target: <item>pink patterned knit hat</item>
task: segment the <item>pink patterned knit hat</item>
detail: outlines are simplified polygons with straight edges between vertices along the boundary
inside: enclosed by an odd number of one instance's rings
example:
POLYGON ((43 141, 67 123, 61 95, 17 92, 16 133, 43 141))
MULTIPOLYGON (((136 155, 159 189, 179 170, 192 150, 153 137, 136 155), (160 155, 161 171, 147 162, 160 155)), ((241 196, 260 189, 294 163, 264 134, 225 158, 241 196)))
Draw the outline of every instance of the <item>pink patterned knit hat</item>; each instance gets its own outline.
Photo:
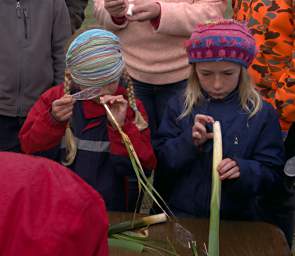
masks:
POLYGON ((189 63, 220 61, 227 61, 240 64, 247 68, 251 63, 256 53, 256 46, 254 38, 250 33, 246 25, 242 23, 229 19, 227 20, 220 20, 204 24, 197 25, 189 40, 186 43, 186 47, 189 59, 189 63))

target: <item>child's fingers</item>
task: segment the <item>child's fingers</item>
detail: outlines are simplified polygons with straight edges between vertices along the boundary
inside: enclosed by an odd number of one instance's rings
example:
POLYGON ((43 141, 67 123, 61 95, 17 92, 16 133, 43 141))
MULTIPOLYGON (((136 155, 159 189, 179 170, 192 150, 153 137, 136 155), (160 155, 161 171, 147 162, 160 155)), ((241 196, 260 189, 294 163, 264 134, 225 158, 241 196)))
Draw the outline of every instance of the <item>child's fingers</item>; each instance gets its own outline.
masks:
POLYGON ((105 96, 101 96, 100 99, 100 103, 102 104, 106 104, 110 101, 110 97, 112 96, 109 95, 103 95, 105 96))
POLYGON ((62 121, 66 121, 70 119, 73 113, 72 111, 66 114, 62 117, 62 121))
POLYGON ((195 123, 194 127, 196 128, 194 130, 199 132, 200 134, 205 135, 206 133, 206 128, 202 123, 198 122, 196 123, 195 123))
POLYGON ((240 175, 239 168, 236 166, 230 169, 225 173, 221 175, 220 173, 220 179, 223 180, 233 178, 238 178, 240 175))
POLYGON ((197 114, 195 117, 195 123, 199 122, 203 124, 204 126, 207 123, 214 123, 214 119, 210 116, 209 115, 197 114))
POLYGON ((213 139, 214 136, 213 133, 207 133, 207 139, 213 139))
POLYGON ((226 178, 228 179, 233 179, 241 177, 240 176, 240 171, 239 171, 237 172, 236 172, 231 175, 226 178))
POLYGON ((125 1, 123 0, 105 0, 105 8, 112 8, 125 5, 125 1))
POLYGON ((62 111, 54 113, 53 112, 55 119, 56 117, 56 119, 61 121, 65 119, 64 117, 70 115, 68 114, 72 114, 73 112, 73 110, 71 109, 67 109, 62 111))
POLYGON ((117 96, 109 95, 105 95, 100 98, 100 102, 103 104, 114 104, 116 102, 127 102, 122 95, 115 95, 117 96))
POLYGON ((70 105, 54 106, 53 104, 51 112, 53 116, 57 121, 64 121, 65 119, 64 117, 68 115, 68 114, 73 112, 73 108, 74 106, 72 104, 70 105))
POLYGON ((56 100, 52 103, 55 106, 60 106, 70 104, 74 104, 75 101, 71 95, 66 95, 61 98, 56 100))
POLYGON ((73 104, 67 104, 65 105, 61 105, 55 106, 57 105, 52 105, 52 110, 50 110, 56 114, 59 113, 67 112, 71 110, 73 110, 74 106, 73 104))
POLYGON ((198 131, 194 132, 192 134, 193 139, 201 140, 202 136, 198 131))
POLYGON ((236 165, 237 167, 237 163, 231 159, 227 158, 228 159, 223 159, 218 166, 217 169, 220 174, 224 174, 225 173, 229 170, 235 167, 236 165))

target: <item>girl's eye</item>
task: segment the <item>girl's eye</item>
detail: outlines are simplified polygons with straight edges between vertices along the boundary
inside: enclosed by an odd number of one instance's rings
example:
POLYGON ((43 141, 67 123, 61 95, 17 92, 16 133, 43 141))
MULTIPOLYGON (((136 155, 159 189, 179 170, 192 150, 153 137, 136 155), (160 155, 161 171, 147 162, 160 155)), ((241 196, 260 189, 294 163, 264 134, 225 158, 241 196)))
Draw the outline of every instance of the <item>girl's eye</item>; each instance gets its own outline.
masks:
POLYGON ((227 72, 225 73, 224 74, 224 75, 229 76, 230 76, 234 73, 232 72, 227 72))
POLYGON ((207 76, 211 75, 211 73, 202 73, 202 76, 207 76))

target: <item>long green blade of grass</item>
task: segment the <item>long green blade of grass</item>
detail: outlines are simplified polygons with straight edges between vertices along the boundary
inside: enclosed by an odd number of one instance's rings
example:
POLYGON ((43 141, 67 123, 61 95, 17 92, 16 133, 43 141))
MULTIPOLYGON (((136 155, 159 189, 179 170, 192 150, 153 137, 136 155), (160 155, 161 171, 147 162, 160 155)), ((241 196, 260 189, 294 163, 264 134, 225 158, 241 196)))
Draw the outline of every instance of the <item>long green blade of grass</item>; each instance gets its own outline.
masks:
POLYGON ((222 140, 220 124, 217 120, 213 125, 213 131, 214 135, 213 142, 214 143, 213 148, 213 155, 212 178, 211 202, 210 209, 210 215, 209 238, 209 243, 208 256, 219 256, 219 235, 220 213, 220 209, 221 187, 221 183, 217 169, 218 165, 222 159, 222 140))
POLYGON ((127 134, 125 134, 116 120, 113 115, 109 108, 106 104, 102 104, 111 118, 113 124, 115 125, 121 136, 124 144, 128 152, 131 162, 139 183, 139 189, 143 188, 143 190, 147 192, 152 199, 164 213, 168 216, 174 216, 173 212, 170 209, 167 204, 157 191, 155 189, 146 176, 144 172, 139 159, 136 152, 135 151, 131 141, 127 134), (164 209, 164 207, 168 210, 170 215, 168 215, 164 209))

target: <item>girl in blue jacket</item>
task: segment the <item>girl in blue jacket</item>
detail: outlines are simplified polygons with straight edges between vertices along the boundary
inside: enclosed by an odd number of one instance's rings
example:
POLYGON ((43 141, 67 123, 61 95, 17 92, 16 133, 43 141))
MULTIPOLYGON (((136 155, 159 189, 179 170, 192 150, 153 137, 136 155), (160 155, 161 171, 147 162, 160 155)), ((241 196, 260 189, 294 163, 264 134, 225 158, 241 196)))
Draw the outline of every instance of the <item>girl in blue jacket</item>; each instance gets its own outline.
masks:
POLYGON ((212 156, 212 122, 220 121, 222 130, 223 148, 223 158, 218 167, 219 176, 222 182, 221 211, 221 217, 228 219, 256 219, 260 218, 259 200, 273 188, 281 185, 284 156, 283 143, 277 115, 270 105, 262 101, 251 82, 247 73, 247 68, 251 62, 256 52, 255 42, 245 25, 232 20, 222 20, 216 22, 198 25, 187 43, 187 51, 192 70, 187 87, 182 98, 175 98, 170 101, 159 129, 158 158, 163 166, 161 176, 164 176, 171 186, 168 203, 177 216, 185 216, 208 217, 210 208, 212 156))

